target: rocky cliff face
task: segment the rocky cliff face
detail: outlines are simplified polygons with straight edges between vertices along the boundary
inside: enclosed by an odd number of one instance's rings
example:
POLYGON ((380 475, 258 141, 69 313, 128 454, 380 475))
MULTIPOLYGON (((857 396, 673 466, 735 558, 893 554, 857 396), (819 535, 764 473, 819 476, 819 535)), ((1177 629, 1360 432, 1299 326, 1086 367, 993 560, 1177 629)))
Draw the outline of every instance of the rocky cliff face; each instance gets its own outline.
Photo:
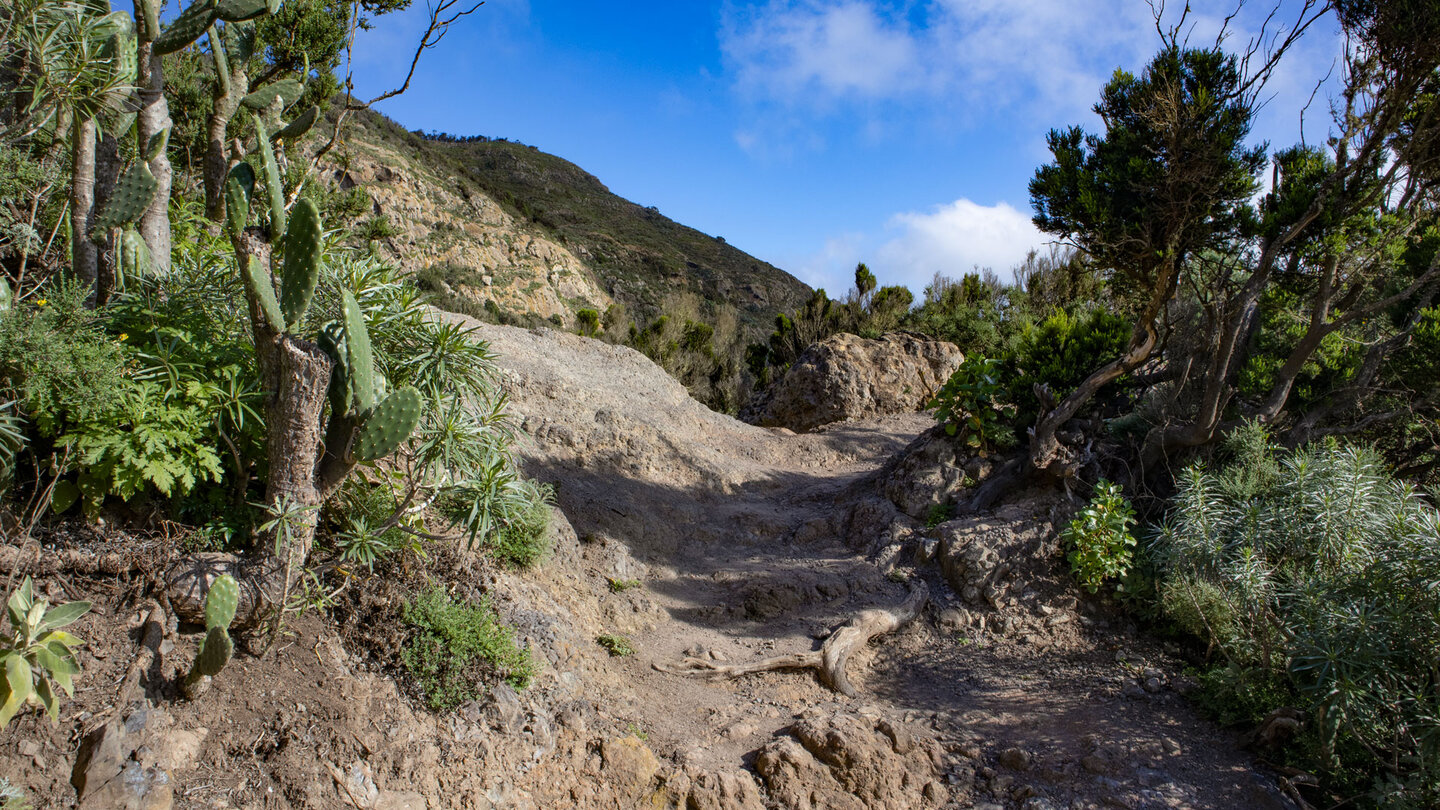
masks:
POLYGON ((802 433, 836 421, 920 411, 964 359, 956 345, 905 333, 891 333, 875 341, 840 332, 808 348, 783 376, 753 400, 742 415, 746 421, 765 426, 778 426, 802 433))
POLYGON ((558 316, 562 324, 573 327, 575 311, 586 307, 602 312, 613 302, 585 262, 570 250, 514 216, 493 199, 447 177, 409 151, 391 145, 374 133, 375 119, 361 118, 354 123, 344 167, 332 166, 325 176, 340 192, 360 187, 372 203, 369 217, 384 217, 396 233, 374 241, 381 254, 413 274, 437 266, 446 267, 445 291, 474 301, 479 307, 490 301, 506 312, 531 314, 547 319, 558 316))

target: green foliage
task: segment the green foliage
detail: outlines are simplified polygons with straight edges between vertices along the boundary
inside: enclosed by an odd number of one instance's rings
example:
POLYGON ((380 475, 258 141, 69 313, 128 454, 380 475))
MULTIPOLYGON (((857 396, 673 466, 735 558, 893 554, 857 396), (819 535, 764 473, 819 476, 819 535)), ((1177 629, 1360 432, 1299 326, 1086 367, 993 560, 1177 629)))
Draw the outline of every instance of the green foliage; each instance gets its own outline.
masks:
POLYGON ((86 292, 78 285, 57 281, 34 298, 34 306, 19 306, 0 312, 0 389, 8 400, 18 400, 22 414, 37 426, 41 435, 53 437, 76 423, 91 422, 119 408, 129 386, 122 351, 103 331, 101 317, 83 306, 86 292))
POLYGON ((492 608, 483 598, 478 604, 457 603, 443 588, 436 586, 418 595, 403 607, 402 620, 413 629, 401 652, 401 659, 408 673, 418 683, 429 706, 436 711, 447 711, 483 695, 485 680, 500 678, 519 690, 528 686, 536 672, 536 665, 529 651, 517 645, 512 629, 502 624, 492 608))
POLYGON ((26 797, 22 788, 11 784, 6 778, 0 776, 0 810, 32 810, 32 806, 26 797))
MULTIPOLYGON (((1212 682, 1227 688, 1250 681, 1277 684, 1273 694, 1289 693, 1313 720, 1314 760, 1299 760, 1301 767, 1321 769, 1338 780, 1351 768, 1371 773, 1377 779, 1369 798, 1380 803, 1402 801, 1420 807, 1440 801, 1440 726, 1434 653, 1440 642, 1440 514, 1411 488, 1393 481, 1372 451, 1330 443, 1314 445, 1283 455, 1271 446, 1260 428, 1250 426, 1231 441, 1232 463, 1215 473, 1193 465, 1181 475, 1173 513, 1155 543, 1164 574, 1161 591, 1166 612, 1212 646, 1231 673, 1212 682)), ((1222 690, 1215 698, 1243 703, 1252 714, 1267 708, 1250 698, 1222 690)))
MULTIPOLYGON (((94 418, 76 423, 58 441, 73 452, 74 464, 93 479, 100 492, 117 495, 127 501, 150 485, 166 497, 187 494, 203 481, 219 482, 223 472, 221 459, 208 440, 213 419, 210 392, 194 387, 184 393, 167 389, 163 384, 150 380, 131 379, 123 386, 117 407, 94 418)), ((91 499, 87 506, 98 506, 98 500, 91 499)))
POLYGON ((1246 146, 1253 112, 1237 59, 1216 49, 1185 49, 1171 45, 1155 56, 1140 76, 1117 70, 1095 108, 1107 127, 1104 135, 1087 135, 1078 127, 1050 132, 1047 140, 1055 161, 1038 169, 1029 186, 1037 228, 1071 240, 1112 273, 1112 292, 1132 307, 1143 307, 1152 299, 1152 285, 1166 282, 1167 269, 1204 248, 1220 244, 1245 224, 1258 173, 1265 166, 1265 148, 1246 146))
POLYGON ((932 505, 927 514, 925 525, 928 530, 937 526, 950 520, 954 516, 955 508, 954 504, 949 501, 932 505))
POLYGON ((1000 382, 1000 361, 972 355, 965 360, 940 389, 928 405, 951 436, 959 436, 966 445, 984 455, 993 448, 1012 446, 1015 441, 1013 430, 1004 422, 1014 416, 1016 406, 1003 401, 1006 393, 1000 382))
POLYGON ((76 621, 90 609, 90 602, 72 602, 50 608, 46 600, 36 598, 32 579, 27 576, 7 600, 7 614, 10 626, 9 634, 0 639, 0 664, 4 677, 0 681, 0 728, 7 726, 11 718, 27 704, 39 705, 54 723, 58 724, 59 706, 54 686, 59 686, 67 696, 74 696, 73 677, 81 672, 73 650, 84 642, 61 629, 76 621))
POLYGON ((355 226, 352 232, 356 237, 364 242, 388 239, 401 233, 390 221, 386 215, 380 214, 361 221, 355 226))
POLYGON ((583 308, 576 311, 576 327, 579 334, 586 337, 593 337, 598 333, 600 326, 600 316, 597 310, 588 308, 583 308))
POLYGON ((615 634, 604 634, 596 637, 596 642, 613 657, 627 657, 635 654, 635 650, 631 642, 626 636, 615 634))
POLYGON ((1131 567, 1136 541, 1129 528, 1135 523, 1134 509, 1124 497, 1120 485, 1103 479, 1096 483, 1091 500, 1075 517, 1061 535, 1063 541, 1073 548, 1068 556, 1072 570, 1083 587, 1095 594, 1106 579, 1118 579, 1124 577, 1131 567))
POLYGON ((639 579, 627 579, 607 578, 608 588, 611 592, 616 594, 625 592, 629 590, 640 588, 643 585, 639 579))
POLYGON ((1008 387, 1014 396, 1019 415, 1018 424, 1029 424, 1034 420, 1041 405, 1033 390, 1035 384, 1046 385, 1054 399, 1059 401, 1069 394, 1095 370, 1119 357, 1130 339, 1131 329, 1128 320, 1098 306, 1086 312, 1056 311, 1038 324, 1027 324, 1021 329, 1007 364, 1013 371, 1008 387))

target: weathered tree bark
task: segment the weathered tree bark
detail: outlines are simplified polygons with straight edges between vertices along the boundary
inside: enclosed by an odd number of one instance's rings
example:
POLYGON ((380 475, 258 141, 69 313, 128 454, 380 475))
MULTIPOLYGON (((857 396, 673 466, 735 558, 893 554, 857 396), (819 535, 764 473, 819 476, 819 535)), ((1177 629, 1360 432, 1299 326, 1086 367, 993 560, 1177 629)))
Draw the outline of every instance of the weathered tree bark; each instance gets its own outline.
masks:
POLYGON ((849 697, 856 697, 858 692, 846 674, 846 666, 852 654, 876 637, 896 631, 916 618, 928 600, 928 587, 919 581, 903 603, 892 609, 869 609, 858 614, 826 640, 820 650, 774 657, 748 664, 724 665, 695 658, 686 658, 676 665, 652 664, 655 669, 662 672, 715 679, 731 679, 761 672, 800 669, 815 669, 827 686, 849 697))
MULTIPOLYGON (((101 139, 96 153, 94 197, 94 210, 103 211, 113 192, 121 171, 121 163, 118 140, 111 134, 106 133, 101 139)), ((93 234, 97 249, 97 272, 95 288, 95 304, 103 307, 115 289, 117 280, 116 241, 111 233, 93 234)))

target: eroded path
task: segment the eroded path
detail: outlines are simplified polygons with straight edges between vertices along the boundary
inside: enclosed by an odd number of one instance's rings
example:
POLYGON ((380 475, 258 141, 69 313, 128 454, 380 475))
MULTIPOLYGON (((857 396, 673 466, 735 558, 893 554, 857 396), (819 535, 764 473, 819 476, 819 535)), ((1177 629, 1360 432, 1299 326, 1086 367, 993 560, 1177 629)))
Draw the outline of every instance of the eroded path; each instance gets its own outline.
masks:
POLYGON ((519 448, 529 474, 556 486, 558 503, 580 538, 571 584, 602 592, 588 618, 595 628, 630 639, 637 653, 587 675, 605 712, 643 737, 660 759, 681 772, 755 781, 758 788, 728 785, 715 806, 827 807, 1288 807, 1288 801, 1236 746, 1234 738, 1197 719, 1174 689, 1184 685, 1162 648, 1088 609, 1054 569, 1062 561, 1047 520, 1057 507, 1050 502, 1002 511, 987 523, 951 529, 1007 537, 1002 553, 1028 559, 1014 596, 977 609, 954 594, 935 565, 877 564, 862 553, 882 544, 857 535, 849 515, 856 501, 872 496, 875 471, 933 423, 923 414, 837 426, 804 435, 752 427, 704 409, 652 364, 633 351, 554 332, 486 326, 482 333, 499 356, 511 402, 525 433, 519 448), (687 656, 734 662, 815 649, 825 636, 859 610, 901 602, 907 590, 901 575, 926 577, 935 599, 920 620, 858 655, 850 671, 862 694, 851 700, 827 690, 811 673, 766 673, 734 681, 708 682, 654 670, 687 656))

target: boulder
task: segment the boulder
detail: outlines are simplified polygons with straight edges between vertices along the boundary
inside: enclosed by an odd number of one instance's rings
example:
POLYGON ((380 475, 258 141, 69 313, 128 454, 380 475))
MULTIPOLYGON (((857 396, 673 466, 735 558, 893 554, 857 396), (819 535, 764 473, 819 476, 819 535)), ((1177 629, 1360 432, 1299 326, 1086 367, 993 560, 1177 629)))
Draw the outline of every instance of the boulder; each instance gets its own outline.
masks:
POLYGON ((740 416, 746 421, 768 427, 781 427, 804 433, 819 426, 848 419, 920 411, 964 359, 956 345, 906 333, 894 333, 872 340, 841 332, 809 347, 783 376, 755 398, 740 416))
POLYGON ((754 765, 774 802, 786 810, 841 810, 906 810, 942 807, 949 799, 948 790, 943 786, 937 764, 943 759, 936 741, 896 722, 845 713, 807 717, 790 728, 790 736, 780 737, 765 746, 758 754, 754 765))

